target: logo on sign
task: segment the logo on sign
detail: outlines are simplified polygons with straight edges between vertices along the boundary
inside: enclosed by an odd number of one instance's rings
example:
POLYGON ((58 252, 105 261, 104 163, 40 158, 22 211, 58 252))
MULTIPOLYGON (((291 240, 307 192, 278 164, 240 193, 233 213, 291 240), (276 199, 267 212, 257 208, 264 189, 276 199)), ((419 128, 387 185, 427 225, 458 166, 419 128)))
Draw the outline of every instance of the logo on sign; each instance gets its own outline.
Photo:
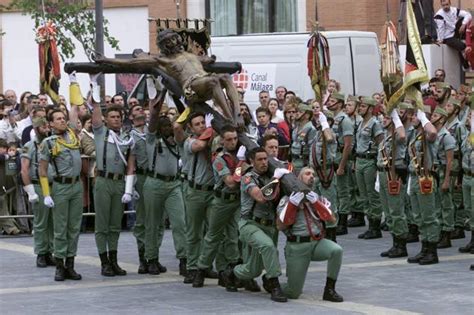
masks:
POLYGON ((274 87, 273 82, 269 82, 274 80, 274 69, 272 72, 273 76, 269 76, 268 71, 262 71, 260 70, 256 71, 252 71, 250 75, 247 70, 243 69, 240 73, 233 75, 233 81, 236 86, 240 86, 246 90, 257 92, 264 90, 267 91, 273 91, 274 87))
POLYGON ((237 73, 233 75, 233 81, 236 86, 240 86, 243 87, 244 90, 247 90, 248 84, 248 73, 247 71, 243 69, 240 73, 237 73))

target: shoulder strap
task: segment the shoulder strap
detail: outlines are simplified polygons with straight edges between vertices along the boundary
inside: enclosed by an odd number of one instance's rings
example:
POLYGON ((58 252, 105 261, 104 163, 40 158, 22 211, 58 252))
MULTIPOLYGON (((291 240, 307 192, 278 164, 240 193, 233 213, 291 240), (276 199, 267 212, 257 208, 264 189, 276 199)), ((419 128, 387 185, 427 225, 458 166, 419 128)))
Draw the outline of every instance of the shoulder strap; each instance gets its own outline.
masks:
POLYGON ((104 140, 103 155, 103 172, 104 172, 108 171, 106 169, 107 151, 107 147, 109 134, 109 129, 107 128, 104 140))
POLYGON ((39 152, 38 147, 36 141, 33 140, 33 143, 35 148, 35 152, 34 159, 35 157, 34 163, 36 166, 36 168, 35 173, 37 178, 39 179, 39 160, 38 156, 39 152))
POLYGON ((46 142, 48 147, 48 149, 50 152, 50 153, 52 160, 53 165, 55 169, 56 175, 56 176, 60 176, 56 162, 56 158, 52 153, 52 145, 50 141, 52 140, 48 139, 46 142))

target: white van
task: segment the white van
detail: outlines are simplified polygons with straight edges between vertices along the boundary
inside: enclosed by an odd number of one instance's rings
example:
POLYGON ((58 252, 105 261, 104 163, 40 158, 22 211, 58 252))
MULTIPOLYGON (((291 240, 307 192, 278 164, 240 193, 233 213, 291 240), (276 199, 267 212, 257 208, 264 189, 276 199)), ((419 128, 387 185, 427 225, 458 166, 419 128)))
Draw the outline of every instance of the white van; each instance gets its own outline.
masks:
MULTIPOLYGON (((212 37, 210 53, 217 56, 217 61, 238 61, 242 63, 244 69, 240 75, 234 75, 234 82, 246 88, 245 100, 254 110, 258 103, 258 92, 262 90, 268 90, 273 98, 277 86, 282 85, 293 91, 304 100, 315 97, 311 87, 307 69, 307 43, 310 37, 310 33, 274 33, 272 34, 257 34, 241 36, 212 37)), ((346 94, 369 95, 383 90, 380 75, 381 61, 377 37, 374 32, 346 31, 329 31, 323 33, 328 39, 331 59, 330 78, 337 80, 341 83, 342 92, 346 94)))

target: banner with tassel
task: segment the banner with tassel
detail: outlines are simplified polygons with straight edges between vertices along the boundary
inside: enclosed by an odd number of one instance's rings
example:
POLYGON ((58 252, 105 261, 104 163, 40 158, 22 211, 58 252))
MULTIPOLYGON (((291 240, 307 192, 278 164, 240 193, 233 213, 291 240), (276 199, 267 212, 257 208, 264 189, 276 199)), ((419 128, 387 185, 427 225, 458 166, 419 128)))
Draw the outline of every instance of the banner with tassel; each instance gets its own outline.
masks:
POLYGON ((50 21, 37 28, 36 33, 36 41, 38 44, 39 59, 40 75, 40 89, 41 93, 47 93, 55 104, 59 104, 59 82, 61 74, 60 71, 60 64, 56 41, 56 26, 50 21))

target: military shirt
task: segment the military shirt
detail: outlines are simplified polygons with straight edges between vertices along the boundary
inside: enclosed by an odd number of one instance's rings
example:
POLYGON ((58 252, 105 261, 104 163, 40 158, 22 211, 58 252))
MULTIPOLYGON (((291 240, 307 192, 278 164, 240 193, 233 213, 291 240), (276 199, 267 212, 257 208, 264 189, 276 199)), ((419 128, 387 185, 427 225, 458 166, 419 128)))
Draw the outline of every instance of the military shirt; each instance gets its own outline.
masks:
POLYGON ((437 158, 435 164, 438 165, 446 165, 446 152, 450 150, 454 150, 457 148, 456 143, 454 138, 444 126, 443 128, 439 130, 436 142, 437 156, 437 158))
MULTIPOLYGON (((43 140, 39 148, 40 152, 40 160, 44 160, 49 162, 53 166, 53 170, 54 177, 58 176, 67 177, 75 177, 79 176, 81 171, 82 165, 81 159, 80 148, 76 149, 70 149, 66 147, 62 146, 60 152, 53 158, 50 148, 49 150, 48 142, 52 149, 55 145, 56 141, 59 137, 58 135, 53 135, 43 140), (56 166, 58 172, 56 172, 56 166)), ((67 131, 66 138, 67 143, 70 143, 69 131, 68 133, 67 131)))
POLYGON ((459 118, 454 118, 451 122, 446 124, 445 127, 454 138, 456 142, 457 146, 461 146, 462 141, 467 137, 468 137, 468 133, 467 129, 464 124, 461 123, 458 119, 459 118))
POLYGON ((472 162, 473 162, 471 156, 472 158, 473 153, 472 146, 470 142, 469 137, 467 137, 463 140, 461 148, 462 152, 462 169, 470 172, 474 166, 472 162))
MULTIPOLYGON (((310 165, 316 168, 318 164, 321 168, 323 161, 322 157, 323 147, 323 130, 319 129, 316 134, 315 139, 311 147, 310 154, 310 165)), ((336 158, 336 152, 337 144, 335 140, 331 142, 326 142, 326 163, 327 167, 334 163, 336 158)))
POLYGON ((316 131, 311 121, 309 121, 301 128, 297 126, 293 129, 292 133, 291 154, 298 157, 298 158, 302 158, 302 156, 309 157, 309 149, 315 137, 316 131))
POLYGON ((176 176, 179 171, 179 166, 180 152, 179 145, 172 143, 166 143, 161 136, 157 136, 157 132, 153 133, 147 131, 146 142, 146 151, 148 163, 147 169, 155 174, 159 174, 165 176, 176 176))
POLYGON ((377 149, 375 142, 376 137, 382 134, 383 132, 381 125, 377 118, 373 116, 369 119, 365 125, 363 121, 359 124, 356 136, 356 153, 363 154, 376 153, 377 149))
POLYGON ((212 186, 215 184, 211 162, 211 151, 209 147, 207 147, 199 152, 193 153, 191 148, 193 143, 199 139, 192 137, 186 139, 184 146, 184 152, 189 155, 189 159, 187 162, 187 168, 188 180, 192 181, 196 184, 208 186, 212 186))
POLYGON ((377 167, 384 167, 384 162, 383 157, 382 150, 384 150, 387 158, 390 160, 392 159, 393 137, 395 136, 396 153, 395 160, 393 165, 399 169, 407 169, 408 166, 407 161, 407 140, 401 140, 398 135, 397 131, 393 131, 393 133, 389 134, 388 131, 385 131, 383 140, 380 143, 378 148, 377 163, 377 167))
MULTIPOLYGON (((40 145, 35 138, 31 140, 24 145, 22 149, 21 157, 30 160, 29 174, 30 180, 39 180, 38 170, 39 166, 40 154, 39 147, 40 145)), ((54 170, 52 165, 48 163, 48 179, 50 182, 53 180, 53 176, 54 170)))
POLYGON ((415 165, 413 158, 415 153, 419 167, 427 167, 429 171, 433 169, 434 161, 436 158, 436 142, 430 142, 425 139, 426 143, 427 152, 423 153, 426 163, 422 164, 423 163, 421 159, 423 150, 423 145, 422 138, 420 133, 416 131, 415 136, 411 140, 408 145, 408 150, 410 157, 409 171, 413 173, 417 171, 415 165))
POLYGON ((262 219, 271 220, 275 220, 275 206, 272 201, 268 201, 264 203, 259 203, 254 200, 250 195, 250 190, 254 187, 262 187, 269 183, 272 179, 269 174, 259 175, 255 171, 251 170, 244 175, 241 179, 241 217, 245 219, 249 219, 255 216, 262 219))
POLYGON ((336 150, 335 163, 339 164, 342 158, 342 151, 344 147, 344 137, 348 136, 352 136, 354 141, 354 134, 355 130, 354 127, 354 123, 348 115, 341 110, 334 118, 334 123, 332 127, 332 130, 335 135, 336 139, 336 150))
POLYGON ((141 132, 135 129, 131 129, 131 136, 133 137, 134 141, 134 146, 132 150, 132 153, 135 157, 135 163, 137 168, 147 170, 148 168, 148 158, 146 148, 146 141, 147 127, 145 127, 145 133, 141 133, 141 132))
MULTIPOLYGON (((116 145, 113 141, 110 135, 105 139, 108 132, 108 128, 102 125, 97 128, 93 128, 94 136, 94 140, 96 147, 96 157, 97 169, 101 171, 105 171, 110 173, 121 174, 125 174, 126 168, 125 164, 121 158, 116 145), (106 155, 105 168, 104 165, 104 152, 105 146, 107 150, 106 155)), ((120 150, 125 159, 127 159, 128 153, 131 145, 119 145, 120 150)), ((129 134, 121 132, 119 138, 125 141, 130 138, 129 134)))
MULTIPOLYGON (((307 226, 304 210, 302 205, 300 205, 297 211, 296 218, 294 224, 283 232, 288 236, 292 235, 297 236, 310 236, 307 226)), ((277 211, 279 217, 283 211, 286 207, 289 202, 289 197, 284 195, 281 199, 278 205, 277 211)), ((320 234, 320 230, 317 225, 315 221, 317 219, 313 218, 310 222, 311 228, 312 235, 316 235, 320 234)))
POLYGON ((460 111, 458 115, 458 120, 462 123, 460 124, 465 125, 467 118, 469 114, 470 110, 469 106, 465 105, 460 111))
POLYGON ((232 193, 239 193, 241 188, 237 185, 233 188, 228 187, 224 182, 224 178, 229 175, 233 175, 235 168, 239 162, 236 157, 225 151, 219 153, 215 158, 213 162, 213 170, 216 183, 215 184, 215 190, 219 190, 223 192, 232 193), (229 165, 228 161, 230 160, 233 165, 229 165))

